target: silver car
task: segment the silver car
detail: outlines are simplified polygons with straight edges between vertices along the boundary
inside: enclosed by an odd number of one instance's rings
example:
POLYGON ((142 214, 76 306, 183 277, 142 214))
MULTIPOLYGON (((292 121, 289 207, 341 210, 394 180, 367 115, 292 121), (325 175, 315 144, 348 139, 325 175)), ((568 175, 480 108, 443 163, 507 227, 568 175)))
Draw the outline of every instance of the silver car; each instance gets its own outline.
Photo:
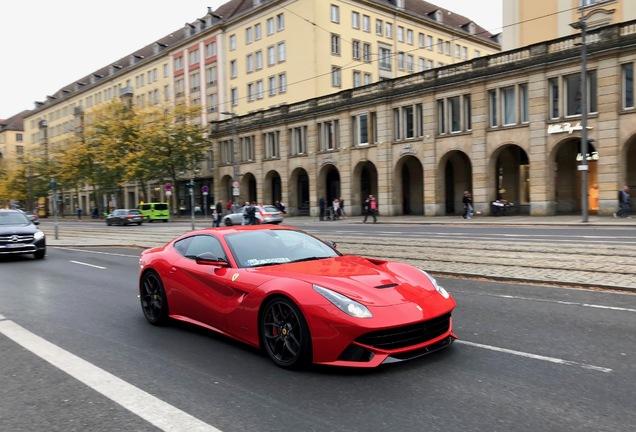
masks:
MULTIPOLYGON (((283 222, 284 217, 281 211, 274 206, 270 205, 260 205, 256 207, 256 216, 259 224, 263 223, 266 224, 279 224, 283 222)), ((224 216, 222 220, 225 226, 240 225, 244 224, 243 211, 244 207, 236 209, 236 212, 224 216)))

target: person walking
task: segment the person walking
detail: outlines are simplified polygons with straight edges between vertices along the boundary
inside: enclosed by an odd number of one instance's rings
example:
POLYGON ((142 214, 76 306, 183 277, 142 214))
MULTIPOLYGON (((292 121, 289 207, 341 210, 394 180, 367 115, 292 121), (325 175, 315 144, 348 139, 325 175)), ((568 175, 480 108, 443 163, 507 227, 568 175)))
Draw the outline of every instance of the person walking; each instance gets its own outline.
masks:
POLYGON ((319 219, 320 221, 324 221, 325 211, 326 204, 325 203, 325 198, 321 196, 318 203, 319 207, 319 219))
POLYGON ((629 217, 630 209, 630 200, 629 187, 626 185, 624 185, 622 190, 618 191, 618 200, 619 210, 612 215, 615 217, 629 217))
POLYGON ((364 223, 366 223, 368 216, 372 216, 373 220, 373 224, 377 222, 377 215, 376 217, 378 207, 374 196, 372 194, 368 196, 367 200, 365 200, 365 206, 364 204, 365 212, 365 216, 363 222, 364 223))
POLYGON ((343 198, 341 196, 339 199, 339 205, 340 215, 344 218, 346 218, 345 207, 345 202, 343 198))
POLYGON ((462 215, 462 218, 467 219, 472 219, 472 216, 474 211, 472 203, 472 196, 469 191, 464 191, 463 199, 462 200, 464 208, 464 211, 462 215))
POLYGON ((340 216, 339 198, 334 198, 333 203, 332 201, 333 210, 333 214, 334 220, 338 220, 340 216))
POLYGON ((216 203, 215 208, 215 209, 219 217, 219 220, 223 215, 223 204, 221 200, 220 200, 216 203))
POLYGON ((220 215, 217 211, 215 207, 212 211, 212 216, 211 214, 212 222, 212 226, 215 227, 219 227, 220 225, 221 216, 220 215))

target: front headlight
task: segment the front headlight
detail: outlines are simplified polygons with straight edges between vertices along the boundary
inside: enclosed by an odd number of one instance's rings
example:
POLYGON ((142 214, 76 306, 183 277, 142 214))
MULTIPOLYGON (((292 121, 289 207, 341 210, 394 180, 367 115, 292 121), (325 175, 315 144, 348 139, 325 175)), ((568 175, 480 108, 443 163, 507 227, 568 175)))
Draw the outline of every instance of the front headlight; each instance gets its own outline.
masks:
POLYGON ((43 239, 45 237, 45 233, 41 231, 36 231, 34 235, 34 239, 37 240, 35 241, 43 239))
POLYGON ((341 310, 351 316, 359 318, 371 318, 372 316, 371 312, 363 305, 343 295, 336 292, 317 285, 313 285, 313 289, 341 310))
POLYGON ((431 282, 439 294, 440 293, 446 300, 450 297, 449 293, 441 286, 437 283, 436 279, 430 275, 425 271, 421 269, 420 270, 431 282))

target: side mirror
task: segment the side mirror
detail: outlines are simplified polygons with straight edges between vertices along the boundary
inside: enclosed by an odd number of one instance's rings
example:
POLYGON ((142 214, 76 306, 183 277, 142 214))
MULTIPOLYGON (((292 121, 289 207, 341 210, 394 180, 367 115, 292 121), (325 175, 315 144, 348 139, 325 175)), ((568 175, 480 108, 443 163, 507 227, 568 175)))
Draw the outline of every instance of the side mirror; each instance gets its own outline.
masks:
POLYGON ((209 265, 223 267, 228 267, 229 263, 223 259, 218 257, 210 252, 204 252, 196 256, 195 261, 197 264, 204 265, 209 265))
POLYGON ((39 225, 40 224, 39 220, 34 220, 31 222, 35 225, 39 225))
POLYGON ((337 249, 337 245, 336 242, 329 240, 327 240, 326 243, 334 249, 337 249))

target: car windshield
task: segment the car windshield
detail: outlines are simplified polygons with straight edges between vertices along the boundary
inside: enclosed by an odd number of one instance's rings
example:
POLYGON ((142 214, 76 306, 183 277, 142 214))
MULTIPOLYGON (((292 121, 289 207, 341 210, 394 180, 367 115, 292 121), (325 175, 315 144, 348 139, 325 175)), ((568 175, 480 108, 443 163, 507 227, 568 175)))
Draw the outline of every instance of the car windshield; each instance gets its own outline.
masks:
POLYGON ((141 215, 141 214, 139 210, 129 210, 129 212, 128 213, 132 215, 141 215))
POLYGON ((0 212, 0 225, 21 225, 30 223, 29 219, 24 214, 16 212, 0 212))
POLYGON ((240 267, 255 267, 288 263, 335 257, 340 255, 337 251, 318 239, 306 233, 300 231, 271 229, 273 230, 244 231, 226 236, 226 240, 237 262, 240 267))
POLYGON ((267 206, 263 206, 263 211, 269 213, 278 213, 279 211, 276 207, 269 205, 265 205, 267 206))

